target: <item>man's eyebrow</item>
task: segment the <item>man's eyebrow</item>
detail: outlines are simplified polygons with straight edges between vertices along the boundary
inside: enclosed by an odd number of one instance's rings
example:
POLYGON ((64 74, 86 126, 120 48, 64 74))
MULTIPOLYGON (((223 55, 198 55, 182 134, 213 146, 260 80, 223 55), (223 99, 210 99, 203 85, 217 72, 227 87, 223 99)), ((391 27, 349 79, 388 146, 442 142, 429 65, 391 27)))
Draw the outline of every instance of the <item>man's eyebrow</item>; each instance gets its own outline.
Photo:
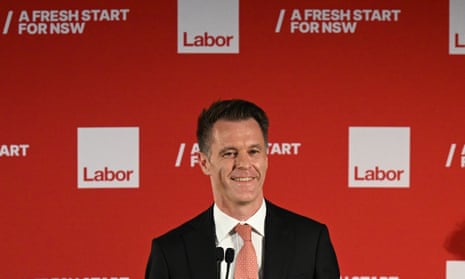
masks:
MULTIPOLYGON (((226 146, 222 148, 219 151, 220 154, 230 151, 237 151, 238 149, 238 148, 231 146, 226 146)), ((258 144, 253 144, 249 146, 247 146, 247 149, 251 149, 256 148, 261 150, 262 149, 266 149, 262 144, 256 143, 258 144)))
POLYGON ((228 146, 224 147, 221 149, 219 151, 220 154, 225 152, 228 151, 237 151, 237 148, 231 146, 228 146))
POLYGON ((260 144, 256 143, 258 144, 254 144, 250 146, 248 147, 250 148, 257 148, 261 149, 265 147, 264 146, 260 144))

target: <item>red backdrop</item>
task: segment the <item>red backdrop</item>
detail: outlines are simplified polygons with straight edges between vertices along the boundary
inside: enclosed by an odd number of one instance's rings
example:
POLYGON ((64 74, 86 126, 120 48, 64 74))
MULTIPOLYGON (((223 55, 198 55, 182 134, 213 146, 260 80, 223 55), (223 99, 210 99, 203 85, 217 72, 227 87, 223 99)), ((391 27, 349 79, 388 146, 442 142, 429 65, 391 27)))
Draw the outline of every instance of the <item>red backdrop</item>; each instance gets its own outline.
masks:
POLYGON ((294 144, 291 154, 271 154, 265 190, 267 198, 278 204, 328 224, 344 278, 357 278, 362 276, 410 278, 446 278, 446 262, 452 260, 465 261, 464 169, 460 161, 465 140, 464 55, 449 55, 449 3, 445 1, 416 2, 395 0, 391 1, 239 1, 239 53, 209 54, 183 54, 177 52, 177 1, 91 1, 1 2, 0 69, 0 146, 0 257, 2 278, 76 278, 93 277, 143 278, 151 239, 185 221, 212 203, 209 181, 198 168, 189 166, 190 153, 195 141, 196 118, 201 109, 217 99, 245 98, 260 104, 270 116, 270 141, 280 148, 285 143, 294 144), (139 127, 139 187, 130 189, 77 189, 78 127, 139 127), (410 181, 408 188, 352 188, 348 186, 349 127, 410 127, 410 181), (397 21, 358 21, 354 33, 292 33, 290 20, 293 9, 400 10, 397 21), (51 24, 64 21, 32 17, 34 11, 89 10, 120 10, 117 20, 86 21, 81 33, 50 34, 51 24), (34 24, 45 23, 47 34, 34 33, 34 24), (282 10, 285 14, 281 32, 274 31, 282 10), (449 154, 453 155, 450 165, 445 165, 449 154), (183 142, 185 150, 178 159, 183 142), (453 154, 450 149, 455 142, 456 149, 453 154))

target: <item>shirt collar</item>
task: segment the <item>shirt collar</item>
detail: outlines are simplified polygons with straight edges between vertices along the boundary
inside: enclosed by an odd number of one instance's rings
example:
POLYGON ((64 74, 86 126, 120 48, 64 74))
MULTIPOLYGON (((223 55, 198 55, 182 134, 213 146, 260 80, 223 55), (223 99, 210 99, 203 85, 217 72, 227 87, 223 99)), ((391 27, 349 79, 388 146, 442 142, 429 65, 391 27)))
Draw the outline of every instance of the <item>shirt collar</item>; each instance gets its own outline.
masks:
POLYGON ((220 242, 230 235, 234 228, 238 223, 244 224, 246 223, 250 225, 256 233, 260 234, 261 236, 265 236, 264 226, 265 228, 266 204, 264 200, 263 200, 262 204, 258 211, 252 216, 248 220, 240 221, 228 215, 219 209, 219 208, 215 203, 213 209, 213 214, 216 232, 217 241, 220 242))

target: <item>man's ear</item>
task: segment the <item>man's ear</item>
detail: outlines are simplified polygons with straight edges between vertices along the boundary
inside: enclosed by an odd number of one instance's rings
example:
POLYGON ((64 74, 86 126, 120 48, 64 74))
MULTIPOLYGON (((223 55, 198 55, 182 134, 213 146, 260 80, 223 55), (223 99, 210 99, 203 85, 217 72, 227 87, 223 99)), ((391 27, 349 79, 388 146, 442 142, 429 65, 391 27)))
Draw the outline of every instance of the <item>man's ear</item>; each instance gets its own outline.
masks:
POLYGON ((201 152, 198 152, 197 154, 200 167, 201 167, 202 171, 205 175, 210 175, 210 166, 208 157, 205 153, 201 152))

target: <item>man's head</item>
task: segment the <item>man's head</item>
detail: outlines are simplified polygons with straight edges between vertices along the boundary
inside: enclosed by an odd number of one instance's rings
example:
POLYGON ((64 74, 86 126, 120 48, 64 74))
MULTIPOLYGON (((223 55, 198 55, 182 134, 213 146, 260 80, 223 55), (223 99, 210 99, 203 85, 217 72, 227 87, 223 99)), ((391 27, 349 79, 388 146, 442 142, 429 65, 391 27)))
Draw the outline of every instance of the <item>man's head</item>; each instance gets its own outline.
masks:
POLYGON ((268 166, 267 151, 267 138, 268 120, 262 109, 250 102, 239 100, 216 102, 208 109, 203 111, 199 119, 198 135, 200 150, 200 165, 203 172, 210 177, 214 199, 219 208, 228 215, 240 220, 246 220, 258 210, 263 200, 263 186, 268 166))
POLYGON ((218 101, 212 104, 208 109, 204 109, 198 118, 197 137, 199 148, 202 153, 209 154, 211 141, 211 132, 214 124, 219 120, 235 121, 253 119, 258 123, 264 138, 265 144, 268 144, 268 130, 269 122, 267 116, 263 110, 253 103, 243 100, 236 99, 230 100, 218 101))

